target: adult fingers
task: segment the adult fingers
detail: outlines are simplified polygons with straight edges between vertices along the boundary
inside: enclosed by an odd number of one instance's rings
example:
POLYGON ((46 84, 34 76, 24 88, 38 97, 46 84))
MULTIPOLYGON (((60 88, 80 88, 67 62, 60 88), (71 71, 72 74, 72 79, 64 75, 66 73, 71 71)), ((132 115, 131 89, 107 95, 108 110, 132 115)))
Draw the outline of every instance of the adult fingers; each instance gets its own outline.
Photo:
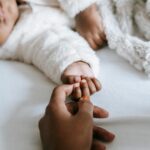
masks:
POLYGON ((100 142, 99 140, 93 139, 92 146, 91 150, 106 150, 106 149, 105 145, 100 142))
POLYGON ((66 98, 68 96, 72 93, 73 89, 73 85, 60 85, 62 86, 58 86, 55 88, 54 89, 52 93, 52 95, 49 103, 46 109, 46 114, 50 114, 48 113, 52 111, 56 113, 60 112, 64 113, 62 112, 68 112, 65 104, 66 98))
POLYGON ((94 118, 107 118, 109 114, 107 111, 100 107, 96 106, 94 106, 93 114, 94 118))
POLYGON ((78 104, 79 109, 78 113, 79 115, 84 114, 89 114, 89 117, 90 115, 92 119, 93 115, 93 105, 90 101, 90 94, 87 82, 85 81, 87 80, 82 80, 81 83, 80 88, 81 86, 82 96, 79 101, 78 104))
POLYGON ((73 85, 66 85, 68 84, 64 85, 66 84, 55 87, 52 93, 51 99, 50 103, 59 103, 63 104, 65 101, 67 96, 71 95, 71 94, 73 91, 73 86, 75 85, 71 84, 73 85))
POLYGON ((93 129, 93 137, 99 140, 106 142, 112 142, 114 140, 115 136, 114 134, 100 127, 96 126, 94 126, 93 129))
MULTIPOLYGON (((94 118, 107 118, 108 116, 108 112, 105 110, 97 106, 94 106, 93 114, 94 118)), ((74 102, 69 102, 71 103, 66 103, 66 106, 69 112, 73 115, 75 115, 78 111, 79 110, 78 106, 79 108, 78 103, 74 102)))
POLYGON ((69 102, 71 103, 66 103, 66 106, 69 112, 73 115, 75 115, 78 111, 78 104, 75 102, 69 102))
POLYGON ((78 103, 78 109, 77 116, 79 116, 79 117, 82 121, 83 122, 87 121, 86 120, 86 118, 88 122, 88 120, 92 120, 93 116, 93 105, 90 101, 86 100, 80 100, 78 103))

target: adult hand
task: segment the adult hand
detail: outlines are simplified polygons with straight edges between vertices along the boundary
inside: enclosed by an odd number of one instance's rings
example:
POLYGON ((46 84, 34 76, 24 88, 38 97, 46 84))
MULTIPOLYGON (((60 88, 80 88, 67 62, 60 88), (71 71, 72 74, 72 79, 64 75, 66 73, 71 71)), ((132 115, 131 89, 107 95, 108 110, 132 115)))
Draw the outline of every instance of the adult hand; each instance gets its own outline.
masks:
MULTIPOLYGON (((41 137, 42 142, 44 150, 91 150, 89 149, 95 150, 97 149, 102 150, 106 147, 97 140, 93 139, 93 134, 94 134, 96 138, 100 139, 103 141, 112 141, 114 137, 114 135, 104 129, 94 126, 93 128, 93 113, 94 111, 94 116, 99 117, 103 117, 107 116, 107 114, 103 109, 96 107, 93 106, 89 99, 85 101, 86 100, 81 100, 77 103, 75 104, 78 104, 78 106, 74 105, 75 103, 65 104, 66 97, 70 95, 73 91, 74 87, 74 85, 63 85, 54 89, 49 105, 48 105, 44 116, 40 121, 39 125, 41 137), (75 113, 75 108, 77 108, 75 113)), ((82 93, 83 92, 87 97, 88 93, 88 86, 86 82, 85 82, 81 84, 82 93)))

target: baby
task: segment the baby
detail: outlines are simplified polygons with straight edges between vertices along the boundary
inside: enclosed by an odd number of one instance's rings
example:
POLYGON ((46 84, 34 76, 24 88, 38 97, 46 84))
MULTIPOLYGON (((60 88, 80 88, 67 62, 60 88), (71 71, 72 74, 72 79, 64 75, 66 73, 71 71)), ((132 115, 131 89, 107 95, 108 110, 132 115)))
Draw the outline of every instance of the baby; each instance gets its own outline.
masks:
POLYGON ((98 75, 99 67, 99 61, 92 49, 97 49, 103 45, 106 40, 102 24, 100 15, 97 9, 96 0, 82 0, 77 3, 77 0, 72 1, 70 0, 30 0, 26 1, 20 0, 19 1, 13 0, 0 0, 0 59, 6 59, 19 60, 34 65, 47 75, 50 79, 56 83, 62 82, 71 84, 76 82, 80 82, 82 79, 86 79, 88 83, 91 94, 95 93, 96 91, 100 90, 100 86, 99 82, 94 78, 98 75), (76 27, 78 33, 73 31, 71 27, 76 27), (75 22, 75 26, 72 26, 74 20, 75 22))
POLYGON ((0 0, 0 45, 1 45, 8 39, 9 35, 10 35, 15 23, 17 20, 19 16, 19 13, 17 4, 15 0, 0 0))

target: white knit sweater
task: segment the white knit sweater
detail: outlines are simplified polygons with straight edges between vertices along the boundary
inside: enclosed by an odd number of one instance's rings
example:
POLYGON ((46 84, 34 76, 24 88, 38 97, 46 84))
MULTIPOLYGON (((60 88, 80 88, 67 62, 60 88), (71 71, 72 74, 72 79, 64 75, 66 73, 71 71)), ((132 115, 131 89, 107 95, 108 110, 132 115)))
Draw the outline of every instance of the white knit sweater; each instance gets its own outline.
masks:
MULTIPOLYGON (((52 3, 49 5, 40 0, 38 4, 38 0, 34 1, 30 0, 34 2, 30 2, 26 5, 20 6, 20 17, 13 31, 9 37, 5 44, 0 47, 0 59, 5 59, 18 60, 30 64, 32 64, 38 68, 47 75, 50 79, 56 83, 61 83, 61 76, 64 70, 71 64, 77 61, 83 61, 89 64, 94 72, 95 76, 97 76, 99 71, 99 61, 94 52, 90 47, 86 41, 77 33, 71 30, 71 25, 70 25, 72 21, 61 8, 57 6, 49 6, 53 4, 52 3)), ((78 0, 71 1, 69 0, 60 1, 62 6, 70 16, 74 16, 93 2, 92 0, 85 3, 81 0, 82 3, 78 4, 78 0), (82 7, 79 5, 82 4, 82 7)))
POLYGON ((55 82, 60 83, 60 77, 65 68, 73 62, 81 60, 89 63, 93 70, 95 74, 98 74, 99 67, 98 60, 95 54, 84 39, 76 33, 70 30, 70 25, 71 21, 67 16, 73 17, 96 1, 100 9, 105 30, 108 42, 110 49, 114 50, 120 55, 124 58, 128 60, 133 66, 140 70, 144 71, 150 76, 150 30, 150 0, 57 0, 28 0, 30 6, 20 8, 21 17, 14 30, 7 41, 4 45, 0 47, 0 59, 13 59, 23 61, 27 63, 33 64, 46 74, 50 78, 55 82), (62 7, 64 11, 61 10, 62 7))
POLYGON ((66 12, 68 16, 73 17, 77 15, 80 11, 82 11, 88 7, 96 2, 100 1, 98 0, 18 0, 21 1, 26 1, 26 2, 38 4, 43 5, 48 5, 52 7, 55 6, 60 7, 66 12))

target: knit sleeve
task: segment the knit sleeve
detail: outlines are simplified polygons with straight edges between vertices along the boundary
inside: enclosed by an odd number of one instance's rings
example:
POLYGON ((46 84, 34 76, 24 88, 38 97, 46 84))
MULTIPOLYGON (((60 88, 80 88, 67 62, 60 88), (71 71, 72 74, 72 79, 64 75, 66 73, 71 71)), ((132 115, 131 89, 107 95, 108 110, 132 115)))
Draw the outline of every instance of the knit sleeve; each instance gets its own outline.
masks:
POLYGON ((60 3, 62 7, 67 13, 70 17, 74 17, 79 13, 90 6, 91 5, 97 2, 99 0, 58 0, 60 3))
MULTIPOLYGON (((60 84, 61 82, 61 77, 64 71, 67 67, 73 63, 78 61, 82 61, 89 64, 95 76, 98 76, 99 72, 99 60, 96 56, 94 51, 90 47, 86 41, 77 33, 73 31, 69 28, 65 26, 55 24, 55 26, 48 23, 48 25, 46 28, 46 23, 43 21, 39 22, 40 14, 34 13, 29 17, 28 13, 31 11, 27 11, 20 19, 10 36, 8 40, 3 47, 4 51, 0 49, 0 58, 7 59, 12 59, 19 60, 28 64, 32 64, 40 70, 55 83, 60 84)), ((42 18, 46 18, 47 12, 42 18)), ((43 12, 45 9, 43 7, 43 12)))

